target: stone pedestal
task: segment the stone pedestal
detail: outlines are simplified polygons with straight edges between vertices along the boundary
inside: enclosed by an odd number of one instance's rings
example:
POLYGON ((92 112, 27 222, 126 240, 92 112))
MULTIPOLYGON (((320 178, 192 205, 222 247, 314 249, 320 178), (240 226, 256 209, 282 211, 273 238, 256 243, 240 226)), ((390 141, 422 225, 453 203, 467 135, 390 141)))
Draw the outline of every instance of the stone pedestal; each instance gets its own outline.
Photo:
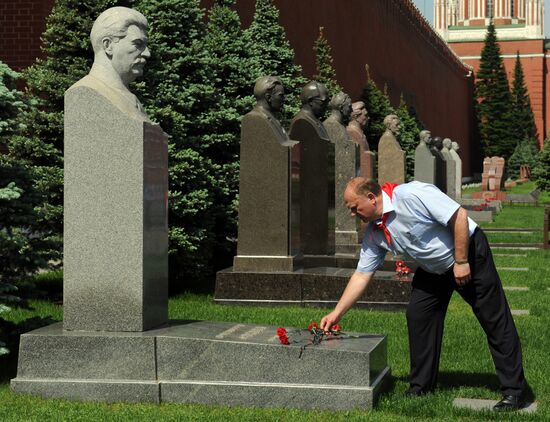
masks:
POLYGON ((335 182, 334 186, 335 206, 335 253, 347 253, 351 250, 355 251, 359 243, 359 220, 350 216, 350 213, 342 199, 347 183, 357 175, 359 168, 359 146, 350 139, 345 127, 337 120, 330 117, 324 121, 324 126, 335 148, 335 182))
POLYGON ((376 166, 376 160, 374 152, 370 151, 367 139, 362 129, 361 128, 350 123, 347 127, 347 131, 352 140, 359 146, 360 150, 360 170, 358 175, 368 179, 372 179, 375 178, 374 170, 376 166))
POLYGON ((451 150, 451 156, 455 164, 455 179, 456 181, 455 186, 454 199, 457 200, 462 197, 462 160, 458 154, 455 150, 451 150))
POLYGON ((243 117, 241 131, 239 206, 239 223, 237 255, 234 259, 234 268, 241 271, 291 271, 299 265, 299 200, 300 166, 299 147, 296 142, 290 141, 278 121, 259 110, 255 109, 243 117))
POLYGON ((295 116, 292 122, 289 134, 290 138, 300 142, 300 249, 303 254, 324 255, 334 253, 334 216, 335 212, 334 183, 334 146, 331 142, 327 133, 321 122, 302 111, 295 116))
POLYGON ((445 193, 452 198, 456 198, 457 183, 460 187, 461 181, 457 181, 456 162, 453 157, 449 149, 444 146, 441 151, 444 161, 445 159, 446 180, 445 189, 444 193, 445 193))
POLYGON ((414 180, 418 181, 432 184, 436 185, 436 159, 425 142, 421 142, 417 147, 415 151, 414 176, 414 180))
POLYGON ((71 332, 62 330, 60 323, 22 335, 17 378, 12 380, 11 387, 15 392, 32 394, 50 398, 64 398, 111 402, 166 402, 220 404, 235 406, 279 407, 344 410, 371 409, 390 372, 387 362, 387 339, 381 335, 353 333, 359 338, 332 338, 316 346, 309 346, 301 352, 300 348, 309 342, 309 335, 296 336, 298 342, 288 346, 280 345, 276 333, 276 327, 199 321, 173 321, 168 327, 143 333, 71 332))
POLYGON ((443 192, 445 193, 447 184, 446 177, 447 172, 446 167, 446 162, 441 152, 435 146, 430 148, 431 151, 434 156, 435 160, 436 170, 436 181, 435 185, 443 192))
MULTIPOLYGON (((260 305, 272 306, 283 305, 314 306, 332 307, 337 303, 355 269, 338 267, 323 267, 319 266, 285 273, 279 272, 264 273, 258 274, 243 272, 238 272, 231 269, 224 270, 217 273, 214 302, 219 304, 260 305)), ((411 283, 395 281, 395 271, 378 271, 369 285, 368 291, 357 301, 357 306, 378 309, 405 309, 410 299, 411 283)), ((328 256, 327 260, 335 259, 328 256)))
POLYGON ((378 182, 382 184, 387 182, 392 183, 401 184, 405 182, 405 152, 401 149, 399 144, 394 135, 388 130, 386 131, 379 141, 378 150, 378 182))
POLYGON ((167 208, 168 182, 167 137, 158 125, 124 113, 99 92, 87 86, 76 86, 67 91, 65 98, 64 188, 64 326, 65 330, 143 331, 167 322, 168 242, 167 208))

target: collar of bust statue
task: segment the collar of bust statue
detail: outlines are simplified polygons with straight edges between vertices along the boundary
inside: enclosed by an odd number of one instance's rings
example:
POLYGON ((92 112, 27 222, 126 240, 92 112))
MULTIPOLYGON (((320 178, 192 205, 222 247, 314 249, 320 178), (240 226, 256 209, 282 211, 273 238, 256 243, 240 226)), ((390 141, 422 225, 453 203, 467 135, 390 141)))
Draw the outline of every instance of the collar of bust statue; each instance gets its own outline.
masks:
POLYGON ((106 66, 100 63, 94 62, 90 71, 89 75, 99 80, 109 87, 118 91, 129 99, 135 101, 135 96, 123 83, 120 77, 116 71, 110 66, 106 66))

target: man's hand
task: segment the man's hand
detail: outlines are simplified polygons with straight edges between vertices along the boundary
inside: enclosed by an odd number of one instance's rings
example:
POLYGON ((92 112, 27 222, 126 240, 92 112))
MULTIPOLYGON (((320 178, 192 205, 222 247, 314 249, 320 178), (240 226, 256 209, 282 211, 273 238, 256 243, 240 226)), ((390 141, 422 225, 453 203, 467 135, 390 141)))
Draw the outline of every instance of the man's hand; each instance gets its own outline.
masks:
POLYGON ((471 278, 471 272, 469 263, 466 262, 462 264, 456 263, 454 265, 453 271, 456 283, 459 287, 463 287, 470 282, 471 278))
POLYGON ((333 325, 337 324, 340 321, 341 317, 336 311, 332 311, 332 312, 322 318, 320 324, 320 328, 324 331, 329 331, 333 325))
POLYGON ((325 331, 329 331, 331 327, 339 322, 341 318, 354 303, 361 297, 374 274, 375 273, 363 273, 355 271, 350 279, 338 303, 333 311, 321 319, 320 328, 325 331))

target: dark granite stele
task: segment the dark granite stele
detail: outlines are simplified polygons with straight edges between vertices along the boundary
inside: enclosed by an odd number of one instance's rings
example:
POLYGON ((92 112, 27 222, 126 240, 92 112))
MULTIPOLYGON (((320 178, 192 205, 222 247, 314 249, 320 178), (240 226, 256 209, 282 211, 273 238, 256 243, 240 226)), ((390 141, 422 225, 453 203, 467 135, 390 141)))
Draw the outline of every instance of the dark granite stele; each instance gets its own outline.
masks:
MULTIPOLYGON (((352 256, 309 256, 305 255, 304 261, 309 267, 291 272, 248 272, 236 271, 230 268, 217 272, 214 302, 218 304, 236 305, 285 306, 290 305, 303 306, 332 307, 337 303, 349 280, 354 271, 357 260, 352 256), (320 266, 313 266, 316 262, 320 266)), ((387 310, 405 309, 409 302, 411 289, 410 277, 408 282, 396 280, 395 271, 377 271, 366 292, 355 305, 364 308, 387 310)), ((382 269, 389 269, 395 264, 391 261, 386 261, 382 269)))
POLYGON ((304 330, 289 336, 296 341, 287 346, 280 344, 274 326, 199 321, 171 321, 166 327, 142 332, 105 332, 63 331, 61 322, 22 335, 17 377, 11 381, 12 391, 50 398, 76 399, 107 402, 168 402, 214 404, 241 406, 344 410, 372 408, 378 396, 390 379, 390 369, 387 363, 387 338, 382 335, 351 333, 354 337, 332 337, 315 346, 302 347, 310 342, 311 335, 304 330))

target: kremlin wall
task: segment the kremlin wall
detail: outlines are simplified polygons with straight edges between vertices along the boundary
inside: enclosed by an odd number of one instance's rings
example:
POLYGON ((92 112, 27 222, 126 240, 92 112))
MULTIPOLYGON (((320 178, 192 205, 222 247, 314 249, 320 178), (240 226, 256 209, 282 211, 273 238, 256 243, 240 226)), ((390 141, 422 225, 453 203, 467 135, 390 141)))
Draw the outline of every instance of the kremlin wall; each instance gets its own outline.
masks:
MULTIPOLYGON (((468 177, 479 171, 482 160, 474 134, 473 93, 474 73, 483 41, 469 40, 465 42, 449 41, 449 46, 443 39, 421 15, 410 0, 272 0, 280 11, 280 23, 284 26, 287 36, 306 77, 311 77, 315 71, 313 45, 319 33, 319 27, 323 26, 325 35, 331 46, 338 81, 354 100, 358 99, 366 82, 365 64, 369 64, 371 76, 381 88, 386 85, 393 105, 398 105, 401 94, 434 136, 449 137, 460 144, 464 176, 468 177)), ((18 71, 31 64, 40 54, 40 35, 45 28, 45 19, 52 7, 54 0, 20 0, 0 3, 0 59, 18 71)), ((546 134, 547 109, 546 78, 547 59, 543 38, 501 44, 508 73, 512 72, 516 49, 520 50, 540 134, 546 134)), ((253 18, 255 0, 237 0, 236 7, 246 28, 253 18)), ((458 0, 435 0, 435 7, 446 6, 458 4, 458 0)), ((202 7, 210 7, 214 0, 201 0, 202 7)), ((474 19, 461 24, 475 24, 474 19)), ((461 26, 458 22, 450 27, 461 26)))

